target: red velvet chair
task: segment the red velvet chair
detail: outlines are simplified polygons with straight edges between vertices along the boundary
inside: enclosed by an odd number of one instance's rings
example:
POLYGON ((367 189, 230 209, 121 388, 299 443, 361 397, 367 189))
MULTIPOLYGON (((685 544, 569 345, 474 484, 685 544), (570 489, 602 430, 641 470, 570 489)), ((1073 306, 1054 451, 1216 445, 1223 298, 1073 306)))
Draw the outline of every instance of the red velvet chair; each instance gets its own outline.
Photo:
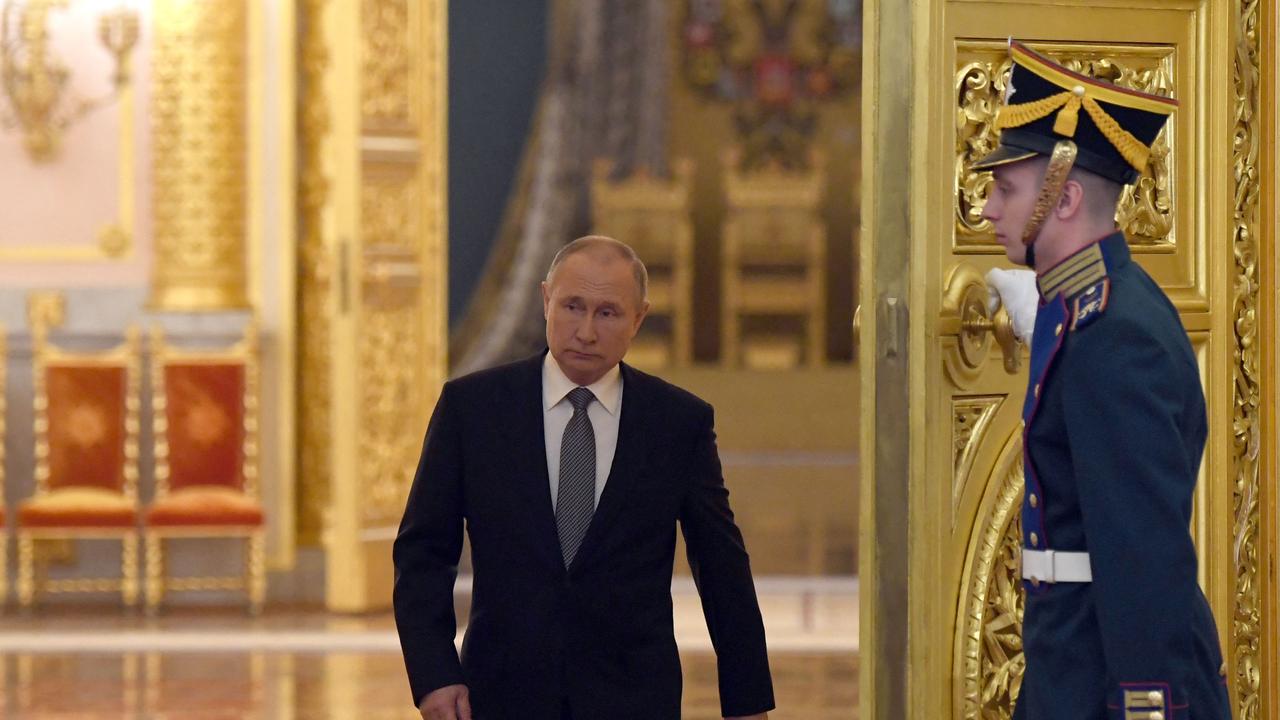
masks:
POLYGON ((139 592, 137 553, 138 548, 137 451, 140 364, 138 331, 131 327, 122 346, 104 352, 75 353, 58 349, 49 344, 42 327, 34 328, 35 490, 32 497, 19 503, 17 518, 18 563, 18 600, 23 607, 30 607, 38 592, 87 592, 119 591, 126 606, 136 605, 139 592), (120 540, 122 553, 120 578, 46 579, 38 542, 86 538, 120 540))
POLYGON ((155 612, 168 590, 246 590, 252 613, 260 612, 265 594, 264 512, 258 496, 258 389, 256 328, 251 324, 243 341, 228 350, 195 352, 168 346, 158 327, 152 332, 152 372, 156 486, 154 499, 144 512, 146 571, 145 591, 147 611, 155 612), (164 540, 172 538, 245 539, 246 553, 243 575, 232 577, 170 576, 166 567, 164 540))

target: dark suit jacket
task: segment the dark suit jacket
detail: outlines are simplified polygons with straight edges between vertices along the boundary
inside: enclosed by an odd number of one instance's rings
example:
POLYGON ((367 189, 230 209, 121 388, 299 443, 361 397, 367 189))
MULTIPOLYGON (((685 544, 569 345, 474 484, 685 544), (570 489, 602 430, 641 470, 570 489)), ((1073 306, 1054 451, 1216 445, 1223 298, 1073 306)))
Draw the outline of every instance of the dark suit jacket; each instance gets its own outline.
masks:
POLYGON ((694 395, 622 364, 623 398, 618 443, 612 469, 586 537, 570 569, 563 567, 550 495, 543 428, 542 367, 545 354, 446 383, 429 425, 422 454, 395 546, 395 615, 415 704, 435 688, 465 682, 477 719, 559 720, 566 699, 576 719, 679 718, 682 678, 673 629, 671 594, 676 525, 679 520, 717 657, 722 708, 725 715, 755 714, 774 707, 763 627, 742 536, 734 523, 716 449, 712 408, 694 395), (465 526, 470 542, 474 578, 470 617, 460 659, 456 653, 453 590, 465 526))
POLYGON ((1021 512, 1024 548, 1089 553, 1093 582, 1027 583, 1023 636, 1026 667, 1014 718, 1030 720, 1069 720, 1163 716, 1167 720, 1229 720, 1230 712, 1215 622, 1197 580, 1197 559, 1190 532, 1193 494, 1208 429, 1196 357, 1177 312, 1158 285, 1131 258, 1124 236, 1117 233, 1065 260, 1041 279, 1063 278, 1066 290, 1046 297, 1037 314, 1027 395, 1024 407, 1026 492, 1021 512))

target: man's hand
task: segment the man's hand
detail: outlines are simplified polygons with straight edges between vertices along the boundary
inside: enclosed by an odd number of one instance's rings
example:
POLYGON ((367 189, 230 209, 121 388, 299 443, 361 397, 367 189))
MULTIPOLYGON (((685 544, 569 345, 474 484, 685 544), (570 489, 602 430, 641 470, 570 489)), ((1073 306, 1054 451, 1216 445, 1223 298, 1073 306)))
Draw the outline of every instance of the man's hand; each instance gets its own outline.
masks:
POLYGON ((1007 310, 1015 335, 1025 344, 1029 346, 1032 338, 1039 301, 1039 293, 1034 272, 1029 270, 1008 270, 993 267, 985 276, 989 294, 987 306, 988 313, 994 315, 1002 303, 1007 310))
POLYGON ((469 700, 469 692, 466 686, 461 684, 456 684, 442 687, 429 693, 422 701, 419 707, 423 720, 473 720, 469 700))

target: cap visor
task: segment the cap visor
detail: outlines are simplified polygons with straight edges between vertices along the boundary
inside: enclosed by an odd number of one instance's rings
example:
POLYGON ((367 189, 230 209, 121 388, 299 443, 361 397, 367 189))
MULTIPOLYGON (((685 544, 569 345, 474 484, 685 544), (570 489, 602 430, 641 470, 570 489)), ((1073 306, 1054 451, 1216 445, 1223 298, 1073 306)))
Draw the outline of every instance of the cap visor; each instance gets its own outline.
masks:
POLYGON ((972 164, 971 169, 976 170, 988 170, 995 167, 1020 161, 1036 156, 1037 152, 1007 145, 1000 145, 994 151, 972 164))

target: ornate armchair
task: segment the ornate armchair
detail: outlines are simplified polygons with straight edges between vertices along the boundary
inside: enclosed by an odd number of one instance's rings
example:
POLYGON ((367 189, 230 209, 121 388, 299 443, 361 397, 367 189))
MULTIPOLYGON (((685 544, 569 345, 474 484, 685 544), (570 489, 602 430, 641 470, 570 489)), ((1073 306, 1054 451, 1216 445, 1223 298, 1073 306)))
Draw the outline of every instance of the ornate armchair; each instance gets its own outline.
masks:
POLYGON ((167 346, 161 329, 153 329, 151 342, 155 473, 155 497, 144 513, 146 607, 150 613, 157 610, 167 590, 246 590, 251 613, 260 612, 265 594, 264 515, 258 492, 258 388, 256 326, 250 324, 241 343, 222 351, 189 351, 167 346), (166 567, 164 541, 173 538, 245 539, 244 574, 230 577, 170 576, 166 567))
POLYGON ((650 315, 629 354, 629 360, 645 366, 688 365, 692 360, 693 289, 693 234, 689 211, 694 165, 686 158, 674 163, 674 176, 669 181, 642 172, 620 180, 611 180, 612 164, 606 160, 598 160, 594 166, 592 186, 593 227, 596 232, 616 237, 632 246, 644 261, 650 273, 649 291, 650 315))
POLYGON ((821 209, 825 188, 825 158, 813 154, 807 170, 793 171, 770 168, 745 171, 740 168, 740 150, 728 151, 723 158, 727 205, 723 237, 721 351, 722 361, 729 366, 790 367, 804 361, 811 365, 821 365, 825 359, 826 235, 821 209), (798 321, 803 329, 799 333, 786 331, 798 321))
POLYGON ((17 516, 18 572, 17 587, 20 606, 30 607, 37 592, 99 592, 120 590, 125 606, 135 606, 139 591, 137 556, 138 533, 137 452, 140 362, 138 331, 129 327, 123 345, 105 352, 75 353, 55 348, 47 340, 44 326, 34 325, 35 490, 33 496, 19 504, 17 516), (47 579, 37 549, 37 542, 74 539, 119 539, 122 547, 122 578, 47 579))

